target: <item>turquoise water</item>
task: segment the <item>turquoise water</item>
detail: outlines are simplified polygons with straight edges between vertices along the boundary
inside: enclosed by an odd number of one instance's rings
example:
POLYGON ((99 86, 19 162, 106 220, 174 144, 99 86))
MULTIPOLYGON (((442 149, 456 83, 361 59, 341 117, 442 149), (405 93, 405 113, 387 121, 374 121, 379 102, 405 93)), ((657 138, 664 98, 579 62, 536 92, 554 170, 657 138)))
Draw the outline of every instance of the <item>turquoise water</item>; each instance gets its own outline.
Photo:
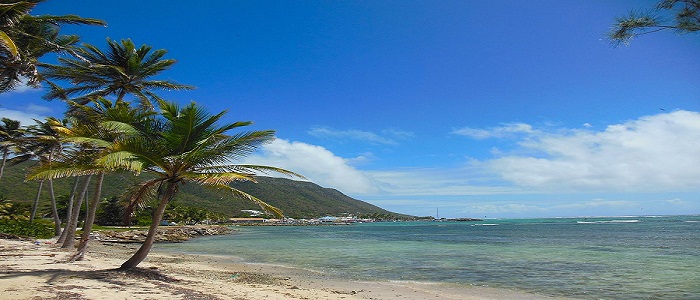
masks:
POLYGON ((416 222, 359 224, 347 226, 270 227, 236 227, 240 230, 234 235, 201 238, 180 244, 158 245, 159 250, 224 255, 230 255, 233 261, 241 261, 287 265, 326 272, 336 276, 357 279, 438 282, 525 290, 543 294, 591 299, 700 299, 700 215, 663 217, 567 218, 491 220, 477 223, 461 222, 416 222))

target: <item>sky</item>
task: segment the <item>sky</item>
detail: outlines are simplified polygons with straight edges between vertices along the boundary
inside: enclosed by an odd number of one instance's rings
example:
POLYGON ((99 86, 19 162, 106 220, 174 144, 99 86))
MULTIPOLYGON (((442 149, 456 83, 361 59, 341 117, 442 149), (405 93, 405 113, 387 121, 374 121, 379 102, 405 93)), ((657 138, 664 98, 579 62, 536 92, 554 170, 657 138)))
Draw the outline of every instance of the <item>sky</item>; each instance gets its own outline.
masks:
MULTIPOLYGON (((635 38, 629 46, 613 47, 605 35, 617 17, 653 7, 656 1, 626 0, 563 1, 559 0, 429 1, 222 1, 116 1, 50 0, 39 5, 32 14, 72 14, 106 20, 108 27, 65 26, 62 32, 81 35, 83 41, 105 49, 107 37, 169 50, 166 56, 179 62, 157 77, 198 87, 192 91, 161 91, 161 97, 182 103, 195 101, 214 113, 228 109, 225 121, 254 121, 249 130, 275 129, 278 138, 241 162, 278 166, 300 173, 311 181, 394 212, 423 216, 496 218, 693 214, 700 214, 700 51, 700 35, 662 32, 635 38)), ((62 115, 66 108, 61 102, 41 100, 44 90, 21 88, 0 96, 0 115, 32 124, 31 119, 62 115)))

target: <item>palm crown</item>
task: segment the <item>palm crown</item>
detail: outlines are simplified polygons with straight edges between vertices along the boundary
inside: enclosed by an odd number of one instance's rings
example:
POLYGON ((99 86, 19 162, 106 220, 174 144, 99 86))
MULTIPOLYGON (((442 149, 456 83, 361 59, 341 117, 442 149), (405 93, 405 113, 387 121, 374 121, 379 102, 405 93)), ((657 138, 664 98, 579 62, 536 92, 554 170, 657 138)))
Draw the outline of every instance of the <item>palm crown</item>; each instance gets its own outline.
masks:
MULTIPOLYGON (((230 191, 235 195, 254 201, 267 210, 281 216, 281 211, 248 194, 230 187, 228 183, 236 180, 255 181, 254 176, 259 172, 276 172, 296 176, 300 176, 284 169, 266 166, 234 164, 233 161, 248 155, 261 145, 274 139, 274 130, 244 132, 228 136, 227 131, 252 124, 249 122, 237 122, 219 126, 215 124, 224 116, 225 111, 215 115, 209 114, 194 103, 181 107, 174 103, 160 101, 161 119, 139 124, 143 127, 138 135, 131 135, 115 142, 112 146, 111 153, 101 159, 100 163, 109 168, 126 168, 136 172, 144 171, 156 174, 156 178, 144 183, 135 195, 145 195, 167 182, 178 185, 187 182, 192 182, 230 191)), ((139 197, 134 197, 132 202, 137 201, 139 197)))
POLYGON ((105 22, 97 19, 83 18, 74 15, 54 16, 49 15, 35 16, 29 15, 30 11, 38 4, 45 0, 30 0, 28 1, 13 1, 9 3, 0 3, 0 92, 4 92, 14 88, 22 82, 22 78, 25 78, 30 86, 38 86, 42 78, 37 69, 38 59, 45 54, 52 52, 71 51, 71 46, 79 41, 79 37, 75 35, 59 35, 60 24, 72 24, 105 25, 105 22))
MULTIPOLYGON (((237 122, 218 125, 226 111, 211 115, 194 102, 183 107, 171 102, 159 101, 160 114, 133 108, 126 102, 112 102, 102 98, 92 107, 76 105, 84 111, 84 115, 74 114, 75 119, 72 129, 57 123, 53 128, 63 136, 65 141, 92 148, 88 160, 78 165, 70 162, 84 161, 76 158, 38 168, 27 178, 36 180, 93 174, 98 174, 117 169, 128 170, 136 173, 147 172, 156 176, 139 184, 131 195, 127 211, 151 200, 157 200, 158 204, 146 241, 130 260, 124 263, 123 268, 134 267, 145 258, 153 242, 155 230, 162 219, 165 207, 174 198, 182 184, 189 182, 229 191, 233 196, 250 200, 260 205, 262 209, 282 217, 282 211, 253 196, 228 185, 234 180, 253 181, 258 173, 274 172, 304 178, 300 175, 277 167, 241 164, 233 162, 251 153, 260 146, 274 139, 274 130, 240 132, 232 135, 227 132, 248 125, 252 122, 237 122)), ((78 151, 83 157, 87 151, 78 151)))
POLYGON ((59 58, 59 65, 42 64, 47 79, 66 80, 73 85, 65 89, 51 82, 51 89, 44 98, 51 99, 71 99, 83 105, 94 99, 114 94, 119 102, 124 101, 124 97, 128 94, 134 95, 142 107, 152 108, 155 102, 162 100, 154 91, 159 90, 174 90, 191 89, 193 87, 166 80, 154 80, 150 78, 171 67, 177 61, 173 59, 162 59, 167 52, 163 49, 152 51, 152 47, 144 44, 138 49, 130 39, 121 40, 121 43, 107 38, 109 48, 106 53, 92 45, 86 44, 75 50, 73 57, 69 58, 59 58))

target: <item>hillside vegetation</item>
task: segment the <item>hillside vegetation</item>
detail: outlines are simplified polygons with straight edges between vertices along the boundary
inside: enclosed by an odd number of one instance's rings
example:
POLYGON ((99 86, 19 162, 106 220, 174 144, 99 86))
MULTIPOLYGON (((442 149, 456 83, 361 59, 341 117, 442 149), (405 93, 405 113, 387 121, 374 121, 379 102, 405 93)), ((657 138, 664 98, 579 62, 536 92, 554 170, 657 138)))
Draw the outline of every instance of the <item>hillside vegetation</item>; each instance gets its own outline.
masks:
MULTIPOLYGON (((299 218, 314 218, 327 215, 339 215, 347 213, 362 216, 378 216, 384 218, 407 218, 411 216, 394 213, 373 205, 350 197, 334 189, 322 187, 310 182, 292 180, 283 178, 259 177, 258 183, 246 182, 235 182, 232 186, 261 199, 272 205, 282 209, 286 217, 299 218)), ((196 185, 184 185, 181 191, 174 200, 172 204, 201 208, 214 212, 223 213, 228 216, 241 216, 241 210, 259 210, 258 206, 249 201, 236 198, 230 194, 196 185)), ((39 182, 25 182, 24 177, 31 164, 25 163, 19 165, 6 167, 4 176, 0 180, 0 199, 23 203, 31 203, 35 197, 39 182)), ((113 173, 106 177, 103 188, 102 199, 118 196, 126 197, 129 187, 145 179, 126 173, 113 173)), ((54 181, 56 196, 68 196, 74 179, 61 179, 54 181)), ((47 205, 50 201, 47 185, 45 183, 40 202, 47 205)))

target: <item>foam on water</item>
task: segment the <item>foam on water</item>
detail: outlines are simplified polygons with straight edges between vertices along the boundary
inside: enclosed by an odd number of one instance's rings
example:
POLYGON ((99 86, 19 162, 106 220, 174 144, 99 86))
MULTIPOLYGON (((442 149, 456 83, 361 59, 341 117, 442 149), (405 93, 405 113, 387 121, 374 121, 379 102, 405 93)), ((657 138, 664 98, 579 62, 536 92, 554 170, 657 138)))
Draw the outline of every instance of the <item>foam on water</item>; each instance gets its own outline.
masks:
POLYGON ((577 224, 597 224, 616 223, 634 223, 641 222, 638 220, 606 220, 602 221, 577 221, 577 224))

